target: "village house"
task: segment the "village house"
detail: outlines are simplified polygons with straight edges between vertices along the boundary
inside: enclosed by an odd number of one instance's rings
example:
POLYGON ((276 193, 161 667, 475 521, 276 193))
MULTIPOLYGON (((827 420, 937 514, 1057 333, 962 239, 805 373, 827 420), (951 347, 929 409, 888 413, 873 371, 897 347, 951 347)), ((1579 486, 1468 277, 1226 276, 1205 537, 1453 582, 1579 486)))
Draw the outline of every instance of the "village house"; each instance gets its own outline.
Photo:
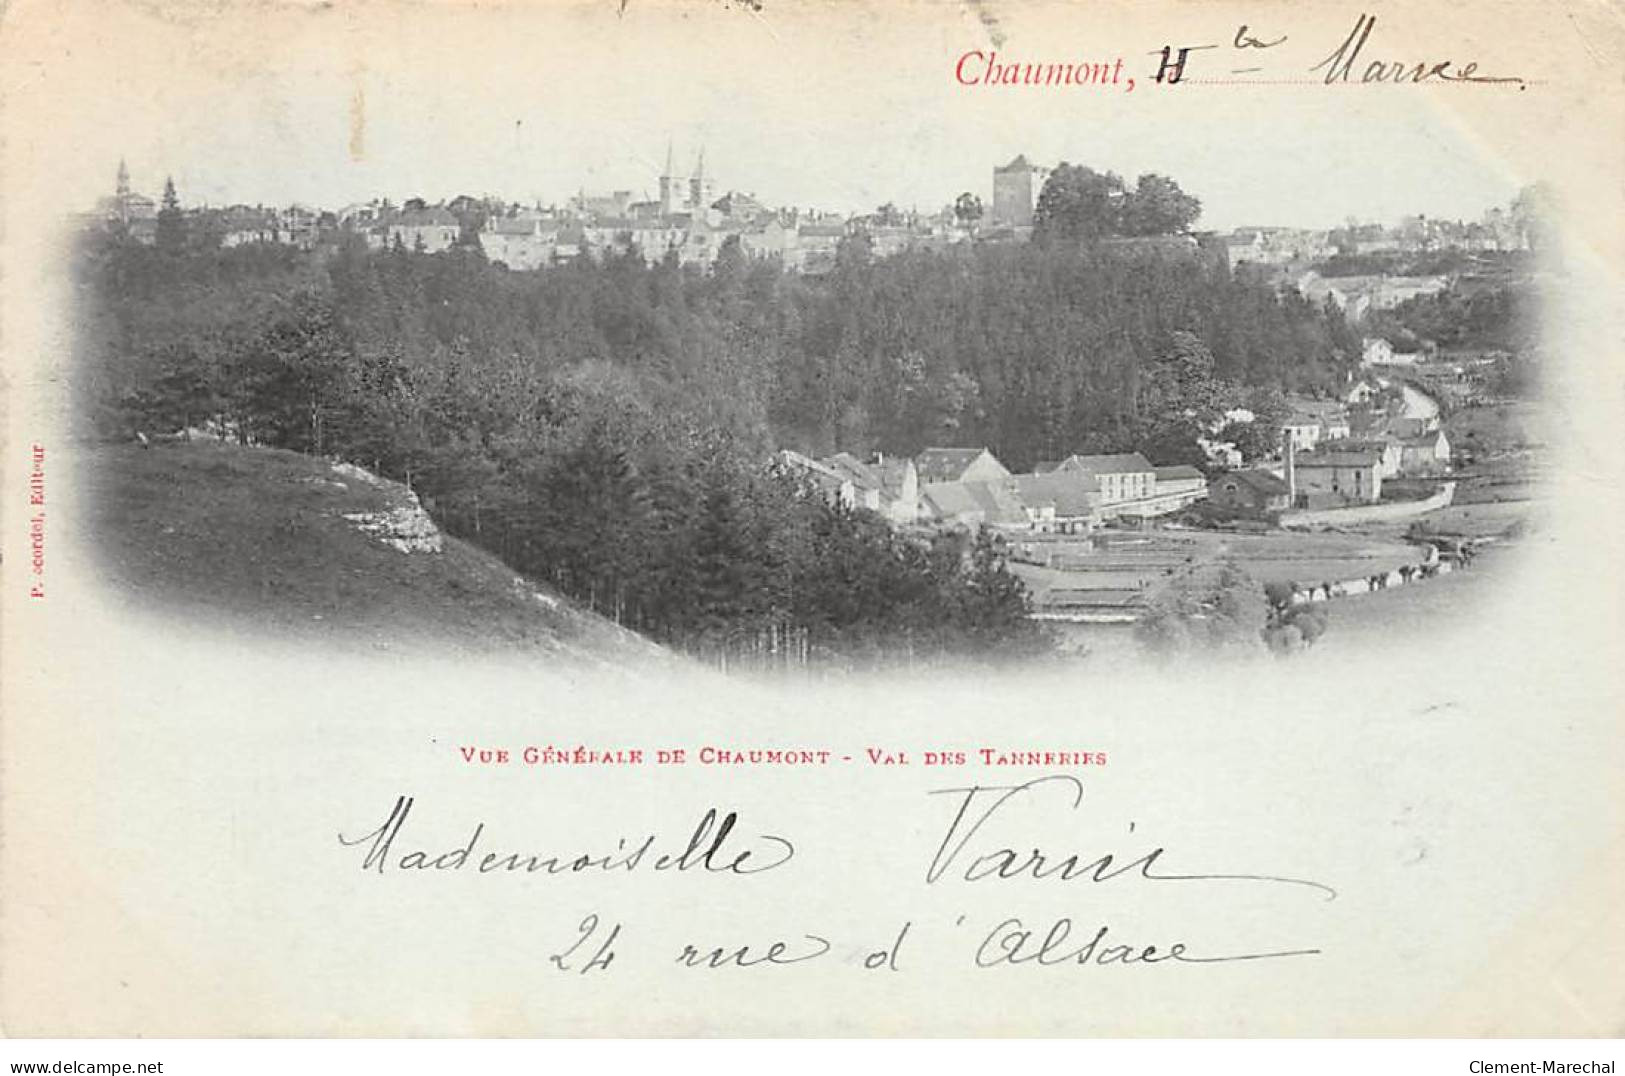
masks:
POLYGON ((1047 474, 997 475, 985 460, 975 460, 961 472, 968 476, 979 474, 986 477, 927 483, 920 488, 921 518, 944 526, 972 528, 985 525, 1011 531, 1043 533, 1081 533, 1099 524, 1101 495, 1097 477, 1080 471, 1053 471, 1047 474))
POLYGON ((1385 394, 1385 388, 1381 382, 1369 376, 1363 376, 1355 379, 1343 395, 1343 403, 1352 406, 1373 406, 1381 402, 1385 394))
POLYGON ((1309 256, 1323 248, 1324 242, 1317 244, 1304 233, 1278 228, 1242 228, 1220 238, 1219 242, 1231 266, 1247 263, 1263 266, 1279 267, 1309 256))
POLYGON ((321 213, 306 207, 295 204, 278 211, 275 216, 279 241, 309 251, 316 245, 320 231, 321 213))
POLYGON ((1199 469, 1189 464, 1154 468, 1154 498, 1159 510, 1156 514, 1179 510, 1207 497, 1207 479, 1199 469))
POLYGON ((1301 451, 1312 450, 1322 441, 1346 438, 1352 434, 1348 410, 1338 401, 1295 398, 1289 401, 1293 409, 1291 414, 1283 423, 1283 434, 1290 439, 1292 447, 1301 451))
POLYGON ((1403 469, 1403 454, 1402 441, 1396 438, 1380 437, 1363 439, 1343 438, 1321 443, 1320 447, 1323 451, 1373 453, 1378 457, 1379 470, 1383 478, 1399 477, 1403 469))
POLYGON ((554 243, 553 255, 555 262, 566 262, 582 256, 589 252, 584 228, 577 222, 570 222, 561 226, 554 243))
POLYGON ((679 240, 670 248, 677 251, 680 264, 708 267, 715 261, 722 242, 726 238, 725 234, 711 227, 703 215, 696 214, 689 221, 679 240))
POLYGON ((1283 421, 1282 428, 1283 436, 1287 439, 1293 449, 1304 451, 1312 450, 1319 442, 1321 434, 1321 424, 1317 418, 1299 413, 1295 413, 1283 421))
POLYGON ((925 448, 915 459, 919 483, 924 487, 939 483, 981 481, 1008 478, 1010 471, 986 448, 925 448))
POLYGON ((384 218, 378 231, 374 232, 374 246, 394 247, 398 243, 407 250, 429 253, 443 252, 455 244, 460 234, 460 225, 455 215, 440 205, 420 210, 406 210, 384 218))
POLYGON ((278 230, 275 216, 261 208, 244 205, 234 205, 220 212, 216 218, 221 245, 228 248, 263 242, 277 242, 278 230))
POLYGON ((1395 349, 1387 340, 1380 338, 1366 338, 1362 352, 1362 365, 1370 367, 1374 365, 1407 366, 1415 365, 1426 358, 1426 351, 1403 352, 1395 349))
POLYGON ((1016 475, 1010 479, 1016 494, 1026 510, 1030 529, 1042 533, 1072 534, 1085 532, 1093 527, 1099 520, 1100 488, 1095 476, 1080 472, 1055 471, 1045 474, 1016 475))
POLYGON ((629 214, 633 201, 632 191, 620 190, 604 194, 590 194, 581 191, 569 201, 569 208, 579 215, 586 218, 624 218, 629 214))
POLYGON ((909 526, 918 522, 923 514, 919 483, 914 462, 905 457, 896 459, 877 457, 874 462, 865 462, 848 453, 838 453, 821 461, 787 448, 777 453, 775 459, 780 467, 799 477, 830 504, 875 512, 897 526, 909 526))
POLYGON ((1356 414, 1353 424, 1352 438, 1370 441, 1391 439, 1406 440, 1418 438, 1438 428, 1439 421, 1437 416, 1409 416, 1384 412, 1356 414))
POLYGON ((1005 529, 1025 529, 1031 526, 1031 516, 1008 475, 994 480, 932 483, 923 488, 922 500, 927 518, 944 526, 972 529, 985 525, 1005 529))
POLYGON ((1284 480, 1271 472, 1258 469, 1225 472, 1214 476, 1207 482, 1208 503, 1225 510, 1248 515, 1261 516, 1280 512, 1290 507, 1289 486, 1284 480))
POLYGON ((1445 276, 1399 277, 1372 275, 1340 277, 1324 277, 1312 270, 1296 279, 1296 288, 1302 296, 1317 305, 1329 298, 1351 321, 1359 322, 1371 311, 1389 310, 1412 298, 1438 293, 1449 285, 1445 276))
POLYGON ((796 230, 794 241, 787 245, 785 266, 811 275, 826 272, 833 268, 840 242, 848 235, 845 223, 809 223, 799 225, 796 230))
POLYGON ((1375 452, 1323 451, 1300 454, 1289 453, 1287 463, 1287 484, 1292 490, 1296 507, 1317 508, 1372 503, 1380 499, 1382 479, 1380 456, 1375 452))
POLYGON ((769 208, 752 195, 742 191, 729 191, 710 206, 718 213, 723 221, 744 225, 758 220, 771 212, 769 208))
POLYGON ((558 228, 558 224, 539 215, 526 213, 510 217, 494 217, 488 220, 479 237, 482 250, 490 262, 503 264, 512 270, 532 270, 553 264, 558 228))
POLYGON ((1443 429, 1434 429, 1413 437, 1407 438, 1397 442, 1401 458, 1399 469, 1406 476, 1423 476, 1439 474, 1449 470, 1451 458, 1451 446, 1443 429))
POLYGON ((1386 339, 1379 337, 1367 337, 1362 340, 1362 364, 1366 366, 1392 364, 1394 354, 1392 346, 1386 339))
POLYGON ((852 482, 856 503, 879 513, 896 525, 913 525, 920 517, 920 489, 917 469, 913 460, 906 458, 890 458, 880 455, 872 462, 864 462, 848 453, 842 452, 822 460, 823 465, 852 482))
POLYGON ((858 507, 859 500, 858 493, 851 479, 816 459, 790 449, 783 449, 776 454, 776 463, 786 471, 798 477, 829 504, 850 507, 858 507))
POLYGON ((741 247, 748 256, 756 258, 774 258, 786 263, 796 234, 775 217, 770 217, 760 222, 746 227, 740 234, 741 247))
POLYGON ((1153 494, 1156 480, 1154 467, 1139 453, 1073 455, 1059 461, 1039 463, 1035 469, 1038 474, 1065 472, 1089 475, 1099 483, 1102 509, 1113 515, 1114 508, 1128 502, 1149 499, 1153 494))
POLYGON ((388 204, 377 199, 362 203, 351 203, 339 209, 335 215, 340 226, 358 230, 375 224, 386 211, 388 204))

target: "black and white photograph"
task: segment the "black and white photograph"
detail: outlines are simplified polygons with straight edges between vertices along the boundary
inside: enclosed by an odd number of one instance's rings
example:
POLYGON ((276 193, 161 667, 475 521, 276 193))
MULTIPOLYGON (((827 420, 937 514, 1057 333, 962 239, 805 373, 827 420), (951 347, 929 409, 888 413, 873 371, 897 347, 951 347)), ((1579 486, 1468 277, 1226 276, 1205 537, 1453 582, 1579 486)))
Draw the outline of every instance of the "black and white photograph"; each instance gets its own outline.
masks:
MULTIPOLYGON (((137 181, 121 156, 94 206, 75 218, 76 417, 94 453, 86 497, 111 581, 149 604, 336 643, 513 648, 614 664, 665 655, 724 670, 823 673, 1048 660, 1074 664, 1337 647, 1414 632, 1449 632, 1541 529, 1547 455, 1541 296, 1557 280, 1548 183, 1507 181, 1462 153, 1447 185, 1433 162, 1372 189, 1252 173, 1252 161, 1187 166, 1045 131, 1045 155, 1016 138, 952 139, 952 168, 809 176, 798 155, 763 159, 742 125, 705 115, 668 133, 638 114, 606 145, 547 141, 547 184, 524 169, 543 144, 515 103, 511 133, 491 124, 483 182, 552 188, 532 196, 428 187, 445 144, 430 139, 374 189, 349 176, 324 201, 241 201, 275 181, 195 163, 152 160, 137 181)), ((871 130, 831 132, 822 149, 842 161, 870 154, 871 130)), ((1340 137, 1327 150, 1353 158, 1389 149, 1340 137)), ((956 82, 991 77, 959 63, 956 82)))

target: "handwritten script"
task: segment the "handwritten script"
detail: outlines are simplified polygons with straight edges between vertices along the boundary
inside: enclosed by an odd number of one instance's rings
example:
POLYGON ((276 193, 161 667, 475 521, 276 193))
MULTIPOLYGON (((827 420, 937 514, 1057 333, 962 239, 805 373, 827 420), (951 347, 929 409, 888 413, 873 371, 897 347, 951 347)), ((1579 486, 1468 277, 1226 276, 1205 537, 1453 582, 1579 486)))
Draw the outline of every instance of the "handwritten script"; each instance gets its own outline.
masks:
MULTIPOLYGON (((1481 74, 1478 61, 1434 55, 1420 58, 1383 51, 1388 46, 1373 37, 1378 22, 1375 15, 1360 14, 1346 36, 1328 53, 1306 69, 1326 85, 1369 84, 1403 85, 1460 83, 1499 84, 1525 89, 1528 83, 1521 76, 1481 74)), ((1153 78, 1158 84, 1171 85, 1186 81, 1243 85, 1309 81, 1294 60, 1286 58, 1291 49, 1289 34, 1269 34, 1242 23, 1225 48, 1216 43, 1164 47, 1152 53, 1160 61, 1153 78), (1216 55, 1193 61, 1192 55, 1214 49, 1216 55), (1273 68, 1260 61, 1267 58, 1279 64, 1273 68)))
MULTIPOLYGON (((889 930, 887 944, 872 949, 834 938, 814 924, 797 924, 776 937, 681 938, 645 947, 677 968, 697 971, 797 966, 837 958, 869 970, 903 970, 905 947, 918 946, 928 927, 950 939, 964 938, 964 960, 973 969, 1058 966, 1087 967, 1213 964, 1315 956, 1322 950, 1310 945, 1262 948, 1194 943, 1180 936, 1153 941, 1121 938, 1108 917, 1031 916, 1016 904, 1036 886, 1187 887, 1201 900, 1211 887, 1251 886, 1287 890, 1322 902, 1336 899, 1335 889, 1321 882, 1285 874, 1183 867, 1170 847, 1101 848, 1047 847, 1027 837, 1010 837, 1013 823, 1043 824, 1046 834, 1085 812, 1085 783, 1072 774, 1054 774, 1011 785, 931 789, 926 802, 950 807, 925 848, 886 853, 884 858, 926 893, 966 886, 1010 891, 1011 906, 973 923, 963 914, 935 923, 910 917, 889 930)), ((495 847, 486 821, 474 821, 466 839, 448 848, 412 848, 408 827, 417 808, 414 796, 401 795, 380 824, 357 835, 338 834, 339 848, 360 856, 359 869, 386 879, 424 877, 447 872, 489 877, 617 876, 641 873, 672 878, 698 875, 771 888, 761 896, 777 916, 784 912, 785 889, 753 877, 802 867, 792 891, 841 876, 846 864, 810 869, 796 842, 779 830, 745 823, 739 811, 707 806, 673 834, 654 832, 539 851, 495 847)), ((575 923, 574 933, 547 956, 555 971, 577 974, 608 971, 634 930, 593 910, 575 923)), ((667 933, 682 926, 669 922, 649 925, 667 933)))

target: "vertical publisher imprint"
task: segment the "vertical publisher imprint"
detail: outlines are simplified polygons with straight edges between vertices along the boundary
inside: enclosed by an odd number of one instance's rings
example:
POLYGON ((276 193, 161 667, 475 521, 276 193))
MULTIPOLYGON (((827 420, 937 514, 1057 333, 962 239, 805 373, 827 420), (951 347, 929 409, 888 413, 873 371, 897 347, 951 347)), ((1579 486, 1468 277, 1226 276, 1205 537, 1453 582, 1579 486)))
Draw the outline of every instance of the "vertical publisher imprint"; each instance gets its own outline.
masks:
POLYGON ((31 510, 29 517, 29 571, 31 575, 29 594, 31 598, 41 599, 45 597, 44 581, 45 573, 45 447, 36 442, 31 445, 31 458, 28 482, 28 504, 31 510))

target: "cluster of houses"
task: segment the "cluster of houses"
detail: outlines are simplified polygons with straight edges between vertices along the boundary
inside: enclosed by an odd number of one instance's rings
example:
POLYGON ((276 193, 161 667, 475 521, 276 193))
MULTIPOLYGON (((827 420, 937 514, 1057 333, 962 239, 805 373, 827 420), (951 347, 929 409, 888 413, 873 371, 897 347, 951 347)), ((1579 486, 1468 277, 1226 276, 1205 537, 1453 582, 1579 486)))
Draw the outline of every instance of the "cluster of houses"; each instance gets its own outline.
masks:
POLYGON ((1502 252, 1529 249, 1528 227, 1504 207, 1493 207, 1479 221, 1467 222, 1429 218, 1424 215, 1406 217, 1393 226, 1376 223, 1352 224, 1342 229, 1318 230, 1283 227, 1247 227, 1234 229, 1222 238, 1232 265, 1246 262, 1266 266, 1280 266, 1324 260, 1338 254, 1362 256, 1377 255, 1414 255, 1448 250, 1470 252, 1502 252))
POLYGON ((579 193, 562 208, 508 208, 487 218, 478 238, 487 258, 517 270, 533 269, 587 255, 636 251, 651 263, 674 255, 681 264, 706 266, 715 261, 727 241, 734 240, 744 256, 776 259, 789 269, 810 274, 833 267, 840 242, 850 236, 865 236, 875 257, 889 256, 911 248, 942 248, 970 238, 969 223, 948 207, 931 214, 885 206, 871 214, 851 216, 768 206, 747 192, 731 190, 718 197, 705 170, 703 150, 691 175, 679 175, 669 149, 654 197, 637 197, 629 189, 600 194, 579 193))
MULTIPOLYGON (((1292 509, 1319 510, 1372 504, 1382 499, 1385 481, 1435 478, 1450 472, 1452 452, 1436 403, 1407 383, 1367 371, 1336 398, 1289 397, 1292 410, 1281 423, 1279 455, 1244 466, 1231 445, 1217 445, 1207 474, 1193 466, 1155 466, 1139 453, 1080 455, 1036 463, 1030 473, 1012 473, 988 448, 930 447, 913 457, 877 455, 865 461, 845 451, 819 459, 788 449, 778 453, 778 464, 807 482, 830 502, 873 511, 897 526, 970 529, 984 525, 1011 532, 1069 534, 1089 532, 1112 520, 1142 521, 1170 515, 1203 500, 1223 514, 1267 518, 1292 509)), ((1233 412, 1243 421, 1251 421, 1251 413, 1233 412)))
POLYGON ((1216 475, 1207 487, 1212 506, 1236 514, 1266 516, 1293 508, 1322 509, 1374 503, 1382 498, 1384 480, 1436 477, 1450 471, 1452 449, 1436 409, 1418 409, 1408 400, 1406 386, 1368 375, 1360 378, 1337 400, 1293 400, 1293 413, 1283 422, 1281 457, 1246 469, 1232 469, 1216 475))
POLYGON ((1412 299, 1437 294, 1449 288, 1452 279, 1445 275, 1408 276, 1396 275, 1363 275, 1326 277, 1312 270, 1299 275, 1292 283, 1299 294, 1314 303, 1321 304, 1329 300, 1352 322, 1360 322, 1373 312, 1391 310, 1412 299))
POLYGON ((843 452, 820 460, 789 450, 779 452, 779 464, 808 482, 830 502, 870 509, 900 527, 976 528, 984 525, 1011 532, 1066 534, 1087 532, 1114 518, 1146 518, 1167 515, 1206 497, 1209 484, 1200 470, 1192 466, 1154 467, 1141 454, 1079 455, 1039 463, 1031 473, 1014 474, 986 448, 926 448, 916 457, 860 459, 843 452))

